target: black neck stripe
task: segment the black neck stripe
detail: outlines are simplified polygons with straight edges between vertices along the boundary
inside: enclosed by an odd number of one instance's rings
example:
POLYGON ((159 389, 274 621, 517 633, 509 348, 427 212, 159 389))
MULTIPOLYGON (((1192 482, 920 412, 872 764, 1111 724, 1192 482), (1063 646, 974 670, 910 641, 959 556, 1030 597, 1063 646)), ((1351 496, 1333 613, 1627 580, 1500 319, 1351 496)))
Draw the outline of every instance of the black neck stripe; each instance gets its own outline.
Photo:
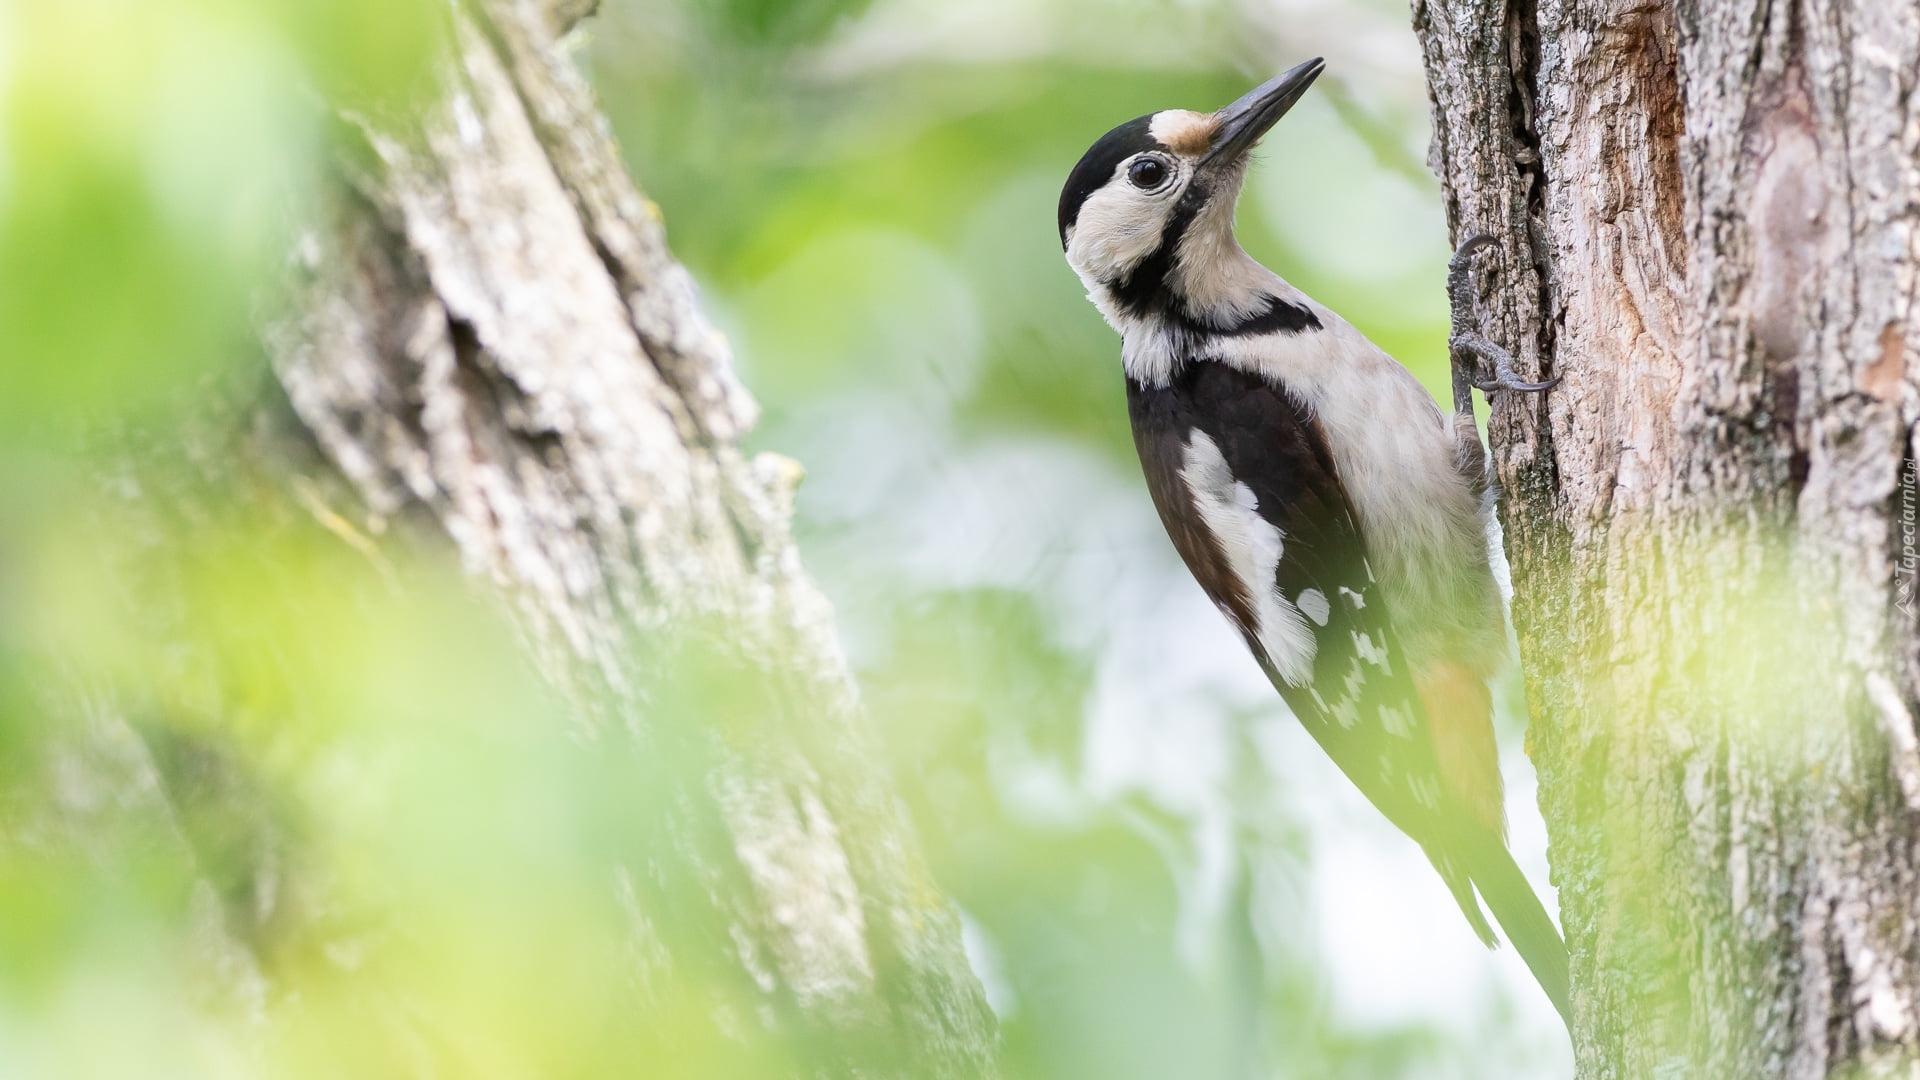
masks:
POLYGON ((1122 310, 1136 317, 1173 314, 1180 308, 1168 284, 1180 242, 1211 194, 1204 182, 1196 177, 1189 185, 1164 224, 1158 246, 1122 279, 1111 286, 1111 293, 1122 310))
POLYGON ((1293 304, 1271 294, 1266 294, 1266 308, 1226 326, 1217 323, 1201 322, 1200 327, 1212 335, 1234 337, 1259 335, 1278 332, 1294 333, 1322 329, 1322 324, 1314 313, 1306 306, 1293 304))

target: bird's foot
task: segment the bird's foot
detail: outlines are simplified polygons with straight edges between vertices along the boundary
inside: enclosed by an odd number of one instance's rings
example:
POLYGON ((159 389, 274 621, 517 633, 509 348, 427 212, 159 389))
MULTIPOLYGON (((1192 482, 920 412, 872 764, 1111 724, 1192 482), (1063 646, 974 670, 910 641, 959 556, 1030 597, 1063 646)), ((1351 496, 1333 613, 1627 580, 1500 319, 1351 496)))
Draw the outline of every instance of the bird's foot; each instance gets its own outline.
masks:
POLYGON ((1486 234, 1474 234, 1461 243, 1450 260, 1447 280, 1452 326, 1449 347, 1453 373, 1453 387, 1456 411, 1472 415, 1471 390, 1476 388, 1486 393, 1502 390, 1534 393, 1549 390, 1561 381, 1558 377, 1538 382, 1526 381, 1516 372, 1512 354, 1479 332, 1478 290, 1472 267, 1472 257, 1476 252, 1495 243, 1494 238, 1486 234))

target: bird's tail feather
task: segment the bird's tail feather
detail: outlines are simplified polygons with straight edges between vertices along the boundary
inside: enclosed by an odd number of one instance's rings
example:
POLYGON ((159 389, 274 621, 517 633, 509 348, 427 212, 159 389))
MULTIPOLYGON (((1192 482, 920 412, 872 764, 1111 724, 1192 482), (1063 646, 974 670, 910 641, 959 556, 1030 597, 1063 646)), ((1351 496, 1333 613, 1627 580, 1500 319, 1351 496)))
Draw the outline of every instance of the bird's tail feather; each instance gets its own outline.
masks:
POLYGON ((1568 953, 1558 928, 1503 843, 1493 834, 1477 831, 1462 845, 1472 882, 1493 915, 1565 1022, 1570 1024, 1568 953))
POLYGON ((1490 948, 1497 947, 1498 940, 1488 923, 1475 893, 1469 869, 1449 853, 1428 847, 1426 852, 1460 908, 1481 941, 1490 948))

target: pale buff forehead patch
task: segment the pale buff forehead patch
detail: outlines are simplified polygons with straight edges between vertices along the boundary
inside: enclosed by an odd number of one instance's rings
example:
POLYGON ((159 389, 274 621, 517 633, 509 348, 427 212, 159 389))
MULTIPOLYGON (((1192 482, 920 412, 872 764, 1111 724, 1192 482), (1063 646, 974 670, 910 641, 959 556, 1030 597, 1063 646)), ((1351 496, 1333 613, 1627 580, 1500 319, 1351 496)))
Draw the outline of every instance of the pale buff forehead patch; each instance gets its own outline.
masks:
POLYGON ((1178 154, 1189 157, 1198 156, 1209 147, 1217 122, 1213 114, 1179 110, 1169 110, 1155 114, 1148 130, 1154 138, 1178 154))

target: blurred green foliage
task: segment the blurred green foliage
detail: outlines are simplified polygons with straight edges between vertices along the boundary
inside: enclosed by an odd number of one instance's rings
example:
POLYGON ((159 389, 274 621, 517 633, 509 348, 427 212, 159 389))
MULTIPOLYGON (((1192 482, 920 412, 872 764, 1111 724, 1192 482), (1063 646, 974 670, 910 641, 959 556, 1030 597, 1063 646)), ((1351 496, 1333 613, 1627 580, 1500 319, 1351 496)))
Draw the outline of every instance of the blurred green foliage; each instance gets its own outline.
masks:
POLYGON ((287 248, 289 216, 313 181, 318 149, 315 93, 366 111, 397 107, 422 93, 440 18, 430 0, 272 0, 177 0, 163 5, 126 0, 14 0, 0 9, 0 389, 0 443, 55 438, 104 406, 136 411, 214 371, 253 360, 249 319, 258 283, 268 279, 287 248))
MULTIPOLYGON (((374 117, 419 101, 444 16, 429 0, 5 0, 0 3, 0 1076, 781 1076, 819 1053, 802 1041, 758 1036, 758 1000, 699 881, 617 869, 669 865, 677 838, 712 831, 674 793, 709 766, 688 730, 754 707, 723 672, 656 688, 661 735, 646 750, 580 728, 527 662, 505 619, 450 567, 402 542, 371 547, 312 493, 254 471, 252 434, 194 403, 267 384, 253 330, 328 152, 320 100, 374 117), (674 953, 674 985, 646 984, 646 943, 674 953)), ((1418 1023, 1355 1024, 1333 1007, 1303 880, 1313 856, 1289 796, 1256 768, 1247 715, 1215 700, 1192 702, 1194 727, 1222 711, 1235 766, 1215 800, 1232 808, 1223 880, 1196 873, 1208 837, 1192 809, 1143 786, 1094 784, 1089 718, 1115 663, 1110 639, 1061 598, 1059 582, 1166 571, 1162 546, 1120 529, 1096 552, 1035 523, 1107 513, 1097 498, 1021 502, 963 469, 1004 450, 1021 491, 1113 491, 1152 529, 1135 481, 1113 340, 1060 260, 1052 213, 1060 179, 1093 137, 1137 113, 1228 101, 1259 74, 1250 7, 1221 0, 1058 0, 980 5, 1005 31, 940 23, 974 8, 893 0, 606 0, 585 55, 642 185, 658 202, 768 413, 757 441, 808 461, 801 545, 838 605, 892 772, 942 888, 959 903, 1004 1027, 1007 1072, 1017 1077, 1494 1075, 1483 1050, 1418 1023), (973 497, 979 517, 908 499, 903 490, 973 497), (1011 536, 1040 552, 1027 562, 998 558, 1011 536)), ((1247 246, 1441 385, 1441 220, 1416 162, 1423 102, 1303 106, 1251 185, 1241 214, 1247 246)), ((1524 1038, 1504 1066, 1538 1076, 1524 1038)), ((1514 1034, 1504 1013, 1479 1029, 1514 1034)))

